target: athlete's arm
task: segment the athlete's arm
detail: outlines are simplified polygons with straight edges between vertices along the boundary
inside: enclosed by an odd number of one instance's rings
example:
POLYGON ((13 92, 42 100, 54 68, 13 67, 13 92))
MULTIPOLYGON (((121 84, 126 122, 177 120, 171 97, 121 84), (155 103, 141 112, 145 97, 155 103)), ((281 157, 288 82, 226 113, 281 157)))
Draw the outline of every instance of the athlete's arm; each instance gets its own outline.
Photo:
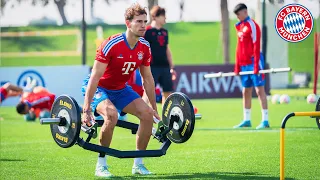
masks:
MULTIPOLYGON (((239 45, 240 47, 239 38, 237 34, 237 43, 236 47, 235 60, 234 73, 238 75, 239 75, 240 70, 239 59, 239 55, 241 51, 240 52, 240 48, 239 45)), ((236 32, 238 32, 237 26, 236 28, 236 32)))
POLYGON ((173 60, 172 59, 172 55, 171 51, 169 47, 169 45, 168 43, 166 53, 169 65, 170 65, 170 69, 173 69, 174 67, 173 60))
POLYGON ((260 53, 260 42, 261 34, 260 27, 258 25, 254 24, 251 28, 252 28, 251 31, 253 39, 253 45, 254 61, 254 74, 258 74, 259 70, 260 53))
POLYGON ((149 101, 150 104, 154 111, 155 111, 154 114, 155 117, 160 120, 161 119, 158 114, 156 102, 155 93, 155 85, 153 77, 150 66, 151 57, 151 53, 150 44, 148 43, 146 43, 147 47, 145 50, 145 56, 142 63, 139 68, 140 69, 140 73, 142 77, 143 81, 143 86, 148 97, 149 101))
MULTIPOLYGON (((84 113, 89 114, 91 113, 91 109, 90 105, 93 97, 98 85, 100 78, 102 77, 111 58, 111 54, 112 48, 109 46, 113 43, 111 42, 113 41, 105 40, 97 49, 94 63, 89 81, 87 87, 84 100, 83 111, 84 113)), ((84 119, 88 119, 84 121, 86 121, 90 120, 87 118, 84 119)))
POLYGON ((175 80, 176 78, 176 72, 174 68, 174 64, 173 63, 171 50, 170 49, 168 44, 167 47, 166 53, 168 61, 170 68, 170 72, 172 75, 172 80, 175 80))
POLYGON ((100 79, 104 73, 108 64, 100 62, 101 61, 95 61, 93 66, 91 75, 87 86, 84 102, 83 108, 83 112, 91 112, 91 109, 90 104, 96 90, 100 79))
MULTIPOLYGON (((143 85, 146 93, 148 97, 150 103, 154 111, 156 111, 158 115, 155 94, 155 87, 154 80, 152 75, 150 66, 146 66, 142 65, 140 67, 140 72, 143 79, 143 85)), ((156 117, 159 119, 160 119, 160 117, 156 117)))
POLYGON ((157 111, 157 109, 155 97, 155 86, 153 77, 151 71, 150 66, 146 66, 142 65, 140 67, 140 72, 143 79, 143 85, 150 102, 151 105, 153 109, 157 111))

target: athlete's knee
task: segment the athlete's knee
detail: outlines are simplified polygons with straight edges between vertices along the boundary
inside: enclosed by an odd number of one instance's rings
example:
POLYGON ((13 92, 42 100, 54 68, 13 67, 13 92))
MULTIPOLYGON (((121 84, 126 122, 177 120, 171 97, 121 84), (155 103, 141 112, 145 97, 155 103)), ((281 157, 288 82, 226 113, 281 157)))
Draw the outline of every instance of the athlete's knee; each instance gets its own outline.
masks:
POLYGON ((243 88, 243 91, 242 92, 243 96, 250 96, 252 93, 252 88, 243 88))
POLYGON ((153 121, 153 117, 154 111, 151 107, 147 106, 145 108, 141 108, 138 113, 137 113, 140 120, 144 122, 151 122, 153 121))
POLYGON ((118 117, 118 112, 117 110, 113 105, 109 104, 110 105, 105 104, 104 106, 99 108, 98 111, 98 113, 102 116, 104 120, 104 124, 109 128, 111 128, 113 129, 117 123, 118 117))
POLYGON ((102 115, 103 119, 104 119, 104 123, 102 127, 101 128, 101 133, 103 134, 113 132, 114 129, 117 123, 118 116, 117 113, 115 115, 113 111, 110 111, 109 114, 105 115, 102 115))
POLYGON ((264 96, 265 96, 265 93, 264 86, 258 86, 260 87, 256 87, 256 92, 259 97, 264 96))

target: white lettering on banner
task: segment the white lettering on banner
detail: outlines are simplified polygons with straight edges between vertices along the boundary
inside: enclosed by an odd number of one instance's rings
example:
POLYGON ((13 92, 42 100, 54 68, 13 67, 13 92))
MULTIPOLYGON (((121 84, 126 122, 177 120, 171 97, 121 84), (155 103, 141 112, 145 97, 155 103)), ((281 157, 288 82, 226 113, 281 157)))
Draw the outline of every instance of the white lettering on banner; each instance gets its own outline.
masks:
POLYGON ((186 89, 184 90, 188 93, 191 93, 191 87, 189 83, 188 79, 186 75, 186 73, 182 72, 184 73, 181 73, 178 84, 176 90, 177 91, 179 92, 180 91, 183 89, 186 89))
POLYGON ((231 86, 229 90, 231 91, 229 92, 234 92, 235 88, 238 87, 240 91, 242 88, 241 78, 239 76, 235 76, 232 81, 232 82, 231 86))
POLYGON ((199 93, 203 93, 204 92, 204 88, 205 89, 207 93, 211 93, 211 89, 209 85, 210 79, 206 79, 205 80, 204 75, 209 73, 204 72, 199 72, 198 76, 199 86, 198 85, 199 89, 199 93))
POLYGON ((194 73, 191 73, 192 89, 192 93, 197 93, 197 73, 193 72, 194 73))
POLYGON ((180 91, 185 90, 185 92, 190 94, 203 93, 212 93, 210 92, 221 93, 222 90, 225 93, 232 93, 236 90, 234 89, 238 88, 240 92, 242 88, 240 77, 237 76, 233 77, 210 78, 206 79, 204 78, 204 74, 209 74, 206 72, 192 72, 191 75, 191 79, 188 79, 187 74, 183 71, 180 75, 179 82, 178 80, 176 91, 180 91))
POLYGON ((211 78, 212 80, 213 87, 215 91, 216 92, 222 91, 221 90, 221 84, 223 88, 223 90, 226 94, 227 93, 230 86, 230 82, 232 77, 225 77, 221 78, 211 78))

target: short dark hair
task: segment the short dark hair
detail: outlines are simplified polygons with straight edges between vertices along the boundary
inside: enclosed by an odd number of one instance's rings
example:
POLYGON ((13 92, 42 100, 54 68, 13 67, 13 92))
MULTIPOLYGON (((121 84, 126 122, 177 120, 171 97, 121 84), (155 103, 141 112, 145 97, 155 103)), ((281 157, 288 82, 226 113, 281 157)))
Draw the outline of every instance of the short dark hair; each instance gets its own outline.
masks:
POLYGON ((240 3, 236 5, 233 11, 236 15, 240 10, 247 9, 247 7, 244 3, 240 3))
POLYGON ((25 106, 27 106, 27 104, 23 102, 21 102, 17 104, 16 109, 17 113, 22 114, 23 114, 24 110, 25 110, 25 106))
POLYGON ((162 15, 165 16, 166 11, 165 10, 165 9, 157 5, 158 6, 153 6, 151 10, 150 11, 151 16, 154 17, 158 17, 162 15))

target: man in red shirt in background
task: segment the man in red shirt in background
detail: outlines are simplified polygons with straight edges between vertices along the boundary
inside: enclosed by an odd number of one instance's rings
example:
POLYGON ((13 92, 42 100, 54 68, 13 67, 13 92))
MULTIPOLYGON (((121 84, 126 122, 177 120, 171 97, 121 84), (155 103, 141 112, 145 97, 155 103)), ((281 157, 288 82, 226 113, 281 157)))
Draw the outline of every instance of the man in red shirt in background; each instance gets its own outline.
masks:
POLYGON ((244 114, 243 121, 238 125, 233 128, 251 127, 251 104, 253 85, 260 101, 262 116, 262 120, 260 124, 255 129, 269 128, 268 115, 268 111, 266 95, 264 87, 265 83, 265 78, 263 74, 259 74, 259 70, 264 69, 264 62, 263 58, 260 53, 260 43, 261 33, 259 25, 252 19, 248 16, 247 7, 245 4, 241 3, 234 8, 234 12, 237 16, 240 21, 235 26, 237 31, 238 41, 236 50, 235 67, 234 72, 238 74, 243 71, 254 71, 254 75, 242 75, 241 80, 243 88, 243 98, 244 114))
POLYGON ((38 115, 40 119, 41 118, 45 118, 50 116, 50 111, 53 103, 55 99, 55 94, 50 93, 48 90, 43 87, 39 86, 33 88, 31 92, 24 92, 21 97, 20 103, 17 104, 16 109, 19 114, 21 114, 25 115, 25 119, 28 120, 35 120, 38 115))

